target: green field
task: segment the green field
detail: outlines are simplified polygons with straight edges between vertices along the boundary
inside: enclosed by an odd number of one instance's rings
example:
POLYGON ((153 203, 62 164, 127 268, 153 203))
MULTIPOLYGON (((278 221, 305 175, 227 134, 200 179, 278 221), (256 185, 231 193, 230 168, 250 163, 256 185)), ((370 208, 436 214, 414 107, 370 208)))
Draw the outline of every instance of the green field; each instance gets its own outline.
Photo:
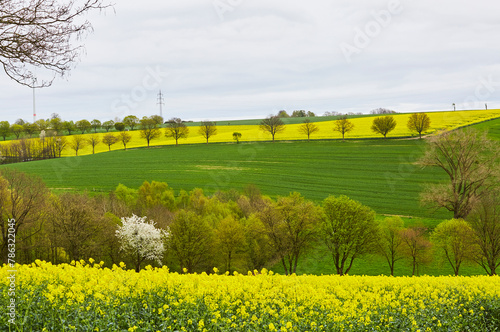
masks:
POLYGON ((49 187, 56 190, 68 190, 110 192, 120 183, 137 189, 146 179, 166 182, 177 191, 181 189, 189 190, 199 187, 209 194, 219 190, 242 189, 250 183, 260 188, 263 193, 271 196, 286 195, 296 190, 307 198, 318 202, 330 195, 347 195, 373 208, 378 214, 393 214, 437 218, 447 218, 451 214, 440 212, 435 213, 420 206, 418 197, 424 183, 445 179, 437 170, 419 168, 413 164, 423 152, 425 141, 413 140, 367 140, 342 142, 336 141, 288 142, 235 144, 184 145, 134 149, 126 151, 122 150, 86 156, 39 161, 8 166, 40 175, 49 187))

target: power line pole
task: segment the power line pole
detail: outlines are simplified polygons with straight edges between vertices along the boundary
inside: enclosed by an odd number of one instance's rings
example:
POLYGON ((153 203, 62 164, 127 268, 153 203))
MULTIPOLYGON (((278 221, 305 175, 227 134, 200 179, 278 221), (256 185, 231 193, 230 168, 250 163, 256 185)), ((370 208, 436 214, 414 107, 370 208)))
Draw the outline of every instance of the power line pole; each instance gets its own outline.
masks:
POLYGON ((35 79, 37 78, 33 78, 33 88, 32 86, 33 92, 33 123, 37 122, 36 121, 36 115, 35 98, 35 85, 37 80, 35 79))
POLYGON ((163 95, 160 89, 158 96, 158 103, 157 103, 160 107, 160 116, 163 117, 162 112, 162 105, 164 105, 164 100, 163 95))

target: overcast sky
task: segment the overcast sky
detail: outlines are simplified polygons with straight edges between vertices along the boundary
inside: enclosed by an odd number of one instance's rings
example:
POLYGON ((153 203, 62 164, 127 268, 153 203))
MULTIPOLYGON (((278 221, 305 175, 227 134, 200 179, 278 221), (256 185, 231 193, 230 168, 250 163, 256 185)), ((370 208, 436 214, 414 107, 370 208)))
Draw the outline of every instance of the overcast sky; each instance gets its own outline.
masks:
MULTIPOLYGON (((191 0, 180 1, 140 0, 118 0, 113 10, 89 16, 95 31, 85 39, 85 53, 67 78, 57 78, 51 87, 36 90, 36 118, 49 118, 52 113, 59 113, 64 120, 97 119, 104 121, 132 114, 140 117, 159 113, 158 94, 160 88, 164 96, 163 116, 167 119, 173 117, 189 120, 210 120, 265 117, 282 109, 289 111, 304 109, 322 115, 325 111, 367 113, 372 109, 383 107, 401 112, 447 110, 455 103, 458 109, 485 108, 500 108, 500 1, 432 0, 335 0, 286 1, 282 0, 191 0)), ((2 72, 0 76, 0 120, 16 121, 19 117, 32 122, 33 99, 32 89, 17 85, 2 72)))

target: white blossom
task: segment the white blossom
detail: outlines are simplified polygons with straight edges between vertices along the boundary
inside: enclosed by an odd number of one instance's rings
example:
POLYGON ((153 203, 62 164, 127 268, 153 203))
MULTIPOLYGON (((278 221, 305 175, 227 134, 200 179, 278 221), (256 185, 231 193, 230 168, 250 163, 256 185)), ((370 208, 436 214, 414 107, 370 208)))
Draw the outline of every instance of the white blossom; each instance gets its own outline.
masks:
POLYGON ((121 245, 121 250, 131 253, 138 259, 138 265, 145 259, 158 261, 160 264, 165 250, 164 243, 164 239, 169 236, 169 231, 157 228, 156 229, 154 221, 146 221, 146 217, 140 217, 133 215, 129 217, 122 218, 122 225, 117 229, 116 234, 120 241, 121 245))

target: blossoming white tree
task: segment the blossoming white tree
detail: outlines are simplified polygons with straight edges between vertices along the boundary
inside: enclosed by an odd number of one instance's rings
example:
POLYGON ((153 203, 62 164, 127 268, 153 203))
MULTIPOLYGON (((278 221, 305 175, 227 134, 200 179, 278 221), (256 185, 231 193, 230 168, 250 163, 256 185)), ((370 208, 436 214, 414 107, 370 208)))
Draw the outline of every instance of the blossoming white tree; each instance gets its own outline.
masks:
POLYGON ((160 264, 165 250, 164 241, 170 234, 167 230, 156 228, 154 221, 146 221, 146 217, 140 217, 133 215, 130 217, 122 218, 122 225, 117 229, 116 234, 120 241, 121 245, 121 250, 130 253, 134 258, 136 266, 135 267, 136 272, 139 272, 141 263, 145 260, 157 260, 160 264))

